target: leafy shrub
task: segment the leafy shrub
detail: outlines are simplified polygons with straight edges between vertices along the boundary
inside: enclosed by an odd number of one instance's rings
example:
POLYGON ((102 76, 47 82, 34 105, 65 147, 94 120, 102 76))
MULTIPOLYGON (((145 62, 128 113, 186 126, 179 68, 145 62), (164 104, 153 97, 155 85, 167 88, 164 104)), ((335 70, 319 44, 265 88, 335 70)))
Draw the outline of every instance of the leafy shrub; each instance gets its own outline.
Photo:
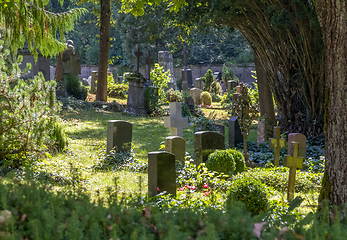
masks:
POLYGON ((65 149, 68 145, 68 138, 65 134, 64 131, 64 127, 62 123, 57 121, 53 126, 53 128, 51 132, 50 133, 50 138, 52 139, 53 143, 52 149, 53 148, 59 151, 65 149))
POLYGON ((16 63, 12 64, 13 69, 7 69, 10 73, 9 77, 4 70, 4 59, 7 55, 0 55, 0 124, 0 166, 16 168, 28 162, 27 156, 40 153, 47 151, 45 145, 49 146, 54 145, 55 139, 51 139, 53 129, 58 118, 56 114, 59 108, 55 98, 55 81, 45 81, 41 72, 32 80, 25 80, 19 79, 21 71, 16 63))
MULTIPOLYGON (((123 99, 126 99, 128 95, 128 93, 129 85, 124 83, 119 84, 115 83, 115 84, 108 84, 107 93, 108 91, 108 96, 111 97, 123 99)), ((109 83, 109 79, 108 82, 109 83)))
POLYGON ((166 98, 165 91, 168 87, 168 83, 170 82, 170 78, 171 76, 170 71, 164 71, 163 67, 162 67, 157 63, 155 63, 154 68, 151 72, 150 75, 151 80, 154 86, 158 88, 159 101, 162 103, 166 103, 166 98))
POLYGON ((85 100, 88 94, 88 91, 86 87, 82 85, 82 84, 77 75, 69 73, 70 74, 66 74, 65 80, 66 84, 66 89, 68 93, 78 99, 85 100))
POLYGON ((227 150, 218 150, 210 154, 209 153, 208 159, 206 163, 206 166, 209 170, 214 171, 218 171, 216 172, 222 173, 222 172, 226 174, 231 175, 245 171, 245 162, 242 153, 234 149, 229 149, 227 150))
MULTIPOLYGON (((242 175, 246 178, 253 178, 280 192, 286 191, 288 184, 289 168, 283 167, 272 167, 270 168, 258 168, 250 169, 242 175)), ((309 192, 310 190, 314 190, 321 186, 321 182, 323 175, 322 173, 311 173, 300 171, 299 170, 296 174, 295 187, 295 191, 305 193, 309 192)))
POLYGON ((144 94, 145 106, 146 110, 148 113, 149 114, 155 114, 159 109, 159 103, 158 88, 154 87, 147 87, 145 90, 144 94))
POLYGON ((212 93, 211 95, 212 99, 212 102, 220 102, 221 100, 221 99, 220 95, 212 93))
POLYGON ((202 104, 206 106, 207 105, 211 105, 212 103, 212 98, 209 92, 205 91, 201 93, 201 98, 202 104))
POLYGON ((201 78, 202 82, 204 82, 204 86, 203 90, 209 92, 217 94, 219 91, 219 87, 217 86, 217 82, 214 76, 213 77, 213 73, 209 68, 208 70, 204 76, 204 77, 201 78))
POLYGON ((169 89, 166 93, 167 101, 170 102, 182 102, 183 98, 183 97, 182 93, 178 90, 169 89))
POLYGON ((231 106, 233 95, 234 92, 233 91, 231 92, 225 93, 221 98, 220 102, 222 107, 225 108, 230 108, 231 106))
POLYGON ((187 104, 183 103, 181 104, 182 112, 182 116, 185 117, 191 117, 192 115, 190 111, 190 108, 187 104))
POLYGON ((199 109, 196 113, 196 118, 195 116, 192 120, 193 128, 193 133, 197 132, 198 131, 217 131, 217 129, 213 122, 215 120, 216 116, 216 114, 212 114, 208 117, 210 118, 205 117, 204 113, 200 110, 199 109))
POLYGON ((209 154, 208 158, 206 162, 206 167, 211 171, 216 171, 220 173, 224 173, 229 175, 233 175, 235 172, 235 162, 233 156, 226 150, 217 150, 210 154, 209 154))
POLYGON ((266 186, 261 182, 256 180, 251 177, 245 178, 238 177, 233 180, 228 199, 229 202, 233 200, 242 202, 246 205, 246 210, 254 215, 256 215, 267 210, 269 205, 269 201, 267 195, 268 190, 266 186))

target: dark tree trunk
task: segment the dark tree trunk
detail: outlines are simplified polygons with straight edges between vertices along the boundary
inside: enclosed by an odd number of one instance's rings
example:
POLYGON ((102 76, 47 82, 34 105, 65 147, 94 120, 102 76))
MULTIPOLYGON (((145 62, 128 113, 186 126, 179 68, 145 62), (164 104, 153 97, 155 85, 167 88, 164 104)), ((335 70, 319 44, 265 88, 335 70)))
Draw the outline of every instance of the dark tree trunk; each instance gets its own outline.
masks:
POLYGON ((268 117, 275 123, 275 115, 273 102, 272 95, 267 78, 266 71, 259 60, 259 59, 255 52, 254 53, 254 60, 257 78, 258 90, 259 95, 259 99, 260 115, 262 116, 266 115, 268 117))
POLYGON ((60 81, 61 80, 63 76, 62 61, 62 55, 64 54, 60 53, 57 56, 57 61, 55 74, 55 78, 53 78, 57 81, 60 81))
POLYGON ((110 4, 110 0, 100 0, 101 15, 100 16, 100 33, 99 52, 98 75, 96 98, 97 101, 107 101, 107 80, 108 60, 109 50, 110 44, 109 35, 110 23, 111 9, 110 4))
POLYGON ((325 164, 325 170, 327 174, 324 179, 321 197, 329 196, 331 204, 336 205, 340 205, 347 202, 347 117, 347 32, 346 21, 347 23, 347 1, 343 0, 319 0, 317 3, 317 12, 322 28, 326 56, 325 69, 326 85, 327 89, 325 111, 325 124, 326 128, 325 135, 326 139, 325 146, 326 159, 325 164))

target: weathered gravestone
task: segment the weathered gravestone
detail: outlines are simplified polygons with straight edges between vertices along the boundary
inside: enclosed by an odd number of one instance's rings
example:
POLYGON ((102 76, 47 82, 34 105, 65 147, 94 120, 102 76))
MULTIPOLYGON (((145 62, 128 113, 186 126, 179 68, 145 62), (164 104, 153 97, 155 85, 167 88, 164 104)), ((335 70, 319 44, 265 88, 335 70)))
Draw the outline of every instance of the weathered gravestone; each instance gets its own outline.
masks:
POLYGON ((274 148, 274 164, 275 166, 279 166, 279 160, 280 152, 280 148, 285 148, 285 139, 281 139, 280 136, 281 131, 280 127, 274 127, 274 138, 270 138, 269 141, 269 148, 274 148))
POLYGON ((218 132, 224 136, 225 136, 225 126, 223 125, 217 124, 213 124, 213 125, 218 132))
POLYGON ((164 117, 164 127, 170 128, 170 132, 171 136, 178 136, 183 137, 183 129, 187 129, 188 127, 188 119, 182 117, 182 112, 181 103, 179 102, 170 102, 169 104, 170 116, 168 117, 164 117))
POLYGON ((193 88, 191 89, 190 90, 190 96, 193 98, 195 106, 196 105, 200 105, 202 103, 201 98, 201 93, 204 91, 198 88, 193 88))
POLYGON ((293 200, 294 198, 295 189, 294 187, 295 185, 296 169, 302 169, 303 167, 303 162, 305 158, 302 156, 298 155, 299 153, 299 148, 300 144, 297 142, 290 142, 290 147, 288 147, 288 153, 292 152, 293 155, 285 155, 284 160, 284 164, 285 166, 290 168, 289 175, 288 183, 287 196, 287 201, 289 202, 293 200))
POLYGON ((195 88, 197 88, 202 89, 201 85, 201 81, 202 82, 200 78, 196 78, 195 81, 195 88))
POLYGON ((135 51, 133 54, 136 56, 134 73, 129 76, 127 76, 127 80, 129 83, 127 106, 126 112, 129 114, 142 115, 146 115, 147 113, 146 109, 145 108, 145 97, 144 99, 145 85, 144 87, 145 80, 142 75, 139 71, 139 59, 142 54, 140 51, 140 48, 138 44, 136 44, 135 51))
POLYGON ((114 148, 118 151, 128 151, 131 149, 132 135, 132 124, 126 121, 116 120, 111 120, 107 122, 107 153, 109 153, 114 148))
POLYGON ((268 142, 267 141, 267 139, 271 138, 272 135, 273 137, 273 130, 272 126, 274 125, 273 121, 268 117, 266 116, 264 117, 258 121, 257 132, 257 141, 258 145, 262 143, 268 142))
POLYGON ((219 133, 210 131, 199 131, 194 134, 195 157, 195 163, 198 167, 201 163, 206 162, 207 159, 209 154, 215 150, 224 150, 225 148, 225 139, 223 135, 219 133))
POLYGON ((187 92, 188 90, 189 89, 193 87, 192 77, 192 73, 191 69, 188 68, 187 61, 187 56, 189 52, 185 49, 187 48, 185 46, 182 53, 184 57, 184 66, 182 70, 182 90, 183 92, 187 92))
POLYGON ((236 93, 233 94, 233 100, 234 102, 238 100, 238 99, 241 94, 241 87, 240 86, 236 86, 236 93))
POLYGON ((63 73, 66 74, 70 73, 76 75, 82 74, 81 73, 81 63, 78 57, 75 53, 74 45, 72 40, 68 40, 67 43, 67 50, 64 51, 62 59, 63 73))
POLYGON ((293 151, 292 142, 298 142, 299 144, 298 152, 298 156, 300 156, 304 158, 305 159, 307 158, 306 145, 306 136, 300 133, 291 133, 289 134, 288 135, 288 155, 293 155, 293 151))
POLYGON ((227 92, 231 92, 237 85, 237 82, 232 80, 229 80, 227 83, 227 92))
POLYGON ((95 89, 96 85, 95 83, 96 83, 98 75, 97 76, 97 71, 92 71, 91 80, 91 84, 90 93, 95 93, 95 89))
POLYGON ((173 55, 168 51, 159 51, 158 54, 158 62, 161 67, 163 67, 163 69, 166 73, 166 71, 170 71, 171 75, 170 78, 170 82, 169 87, 175 89, 176 89, 176 79, 175 79, 173 74, 174 72, 173 59, 173 55))
POLYGON ((176 194, 176 177, 175 162, 175 158, 174 154, 164 151, 160 152, 148 152, 148 193, 149 197, 152 197, 158 194, 158 193, 166 191, 168 194, 172 194, 175 198, 176 194))
POLYGON ((165 139, 165 151, 169 152, 175 155, 175 159, 178 160, 183 163, 185 158, 186 144, 186 142, 184 138, 177 136, 170 136, 166 138, 165 139))
POLYGON ((242 143, 243 143, 243 136, 237 119, 239 118, 235 116, 233 116, 229 119, 228 124, 229 131, 228 129, 229 139, 229 148, 235 148, 237 144, 242 143))
POLYGON ((23 49, 18 50, 18 54, 23 56, 23 60, 19 66, 22 69, 26 68, 27 63, 30 63, 32 68, 31 68, 29 73, 21 78, 26 79, 30 78, 33 79, 41 71, 46 81, 50 81, 50 59, 46 57, 44 57, 38 50, 38 57, 36 63, 33 56, 29 51, 27 42, 23 45, 23 49))

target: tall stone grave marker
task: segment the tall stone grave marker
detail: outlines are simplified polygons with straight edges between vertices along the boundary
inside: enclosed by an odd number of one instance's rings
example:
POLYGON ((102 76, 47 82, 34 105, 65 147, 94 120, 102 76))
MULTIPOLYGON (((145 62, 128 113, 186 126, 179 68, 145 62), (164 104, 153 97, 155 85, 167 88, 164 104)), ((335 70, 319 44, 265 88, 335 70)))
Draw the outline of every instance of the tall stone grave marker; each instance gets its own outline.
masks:
POLYGON ((169 152, 175 155, 175 159, 178 160, 183 163, 185 158, 186 144, 186 142, 184 138, 177 136, 170 136, 166 138, 165 139, 165 151, 169 152))
POLYGON ((243 143, 243 136, 236 116, 233 116, 229 119, 228 124, 229 144, 229 148, 235 148, 237 144, 242 143, 243 143))
POLYGON ((280 133, 281 133, 280 127, 274 127, 274 138, 270 138, 269 141, 269 146, 270 148, 274 148, 274 164, 275 166, 279 166, 279 160, 280 152, 280 148, 285 148, 285 139, 281 139, 280 137, 280 133))
POLYGON ((172 136, 176 136, 183 137, 183 129, 187 129, 188 127, 188 119, 182 117, 182 112, 181 103, 179 102, 170 102, 169 104, 170 116, 168 117, 164 117, 164 127, 170 128, 171 137, 172 136))
POLYGON ((195 157, 195 163, 198 167, 201 163, 206 162, 208 156, 208 152, 209 154, 211 150, 217 150, 215 149, 224 150, 225 148, 225 139, 223 135, 219 133, 210 131, 199 131, 194 134, 195 157))
POLYGON ((67 50, 64 51, 62 59, 63 71, 64 74, 71 73, 75 75, 77 75, 81 74, 81 63, 78 57, 75 53, 74 45, 72 40, 68 40, 67 43, 67 50))
POLYGON ((293 155, 293 150, 294 150, 292 146, 292 142, 298 142, 299 144, 298 152, 298 156, 300 156, 304 158, 305 159, 307 158, 306 143, 306 136, 300 133, 290 133, 292 134, 288 134, 288 155, 293 155))
POLYGON ((288 202, 292 201, 294 198, 295 189, 294 187, 295 185, 296 169, 302 169, 303 165, 304 157, 298 155, 299 153, 299 143, 297 142, 290 142, 290 147, 288 147, 288 153, 292 151, 293 155, 285 155, 284 162, 285 166, 290 168, 289 174, 287 194, 287 198, 288 202))
POLYGON ((198 88, 193 88, 191 89, 190 90, 190 96, 193 98, 195 106, 196 105, 200 105, 202 103, 201 98, 201 93, 204 91, 198 88))
POLYGON ((152 197, 158 194, 158 193, 166 191, 168 194, 172 194, 175 198, 176 194, 176 177, 175 162, 175 158, 174 154, 168 152, 162 151, 164 152, 148 152, 148 193, 149 197, 152 197))
POLYGON ((131 149, 132 135, 132 124, 126 121, 116 120, 111 120, 107 122, 107 153, 108 153, 114 148, 115 148, 119 151, 128 151, 131 149))
POLYGON ((231 92, 237 85, 237 82, 232 80, 229 80, 227 83, 227 92, 231 92))
POLYGON ((176 80, 173 74, 174 72, 173 59, 173 55, 168 51, 159 51, 158 54, 158 62, 161 67, 163 67, 163 70, 166 71, 170 70, 171 75, 170 80, 170 87, 174 89, 178 88, 177 87, 176 84, 176 80))
POLYGON ((273 128, 274 122, 269 117, 265 116, 263 118, 258 121, 257 132, 257 142, 258 146, 259 144, 267 142, 267 139, 271 138, 273 135, 273 128))
POLYGON ((187 61, 187 56, 189 52, 187 50, 185 46, 182 53, 184 57, 184 66, 182 70, 182 90, 183 92, 187 92, 188 90, 189 89, 193 87, 192 77, 192 73, 191 69, 188 68, 187 61))
POLYGON ((23 62, 18 66, 22 69, 26 68, 27 63, 30 63, 32 68, 28 74, 21 78, 26 79, 31 78, 32 79, 41 71, 46 81, 50 81, 50 59, 46 57, 42 57, 44 56, 38 51, 38 58, 36 62, 33 56, 29 51, 27 42, 23 45, 23 49, 19 50, 18 53, 19 54, 23 56, 23 62))
POLYGON ((91 80, 91 84, 90 93, 95 93, 95 89, 96 85, 95 83, 96 83, 98 75, 97 76, 97 71, 92 71, 91 80))
POLYGON ((202 82, 200 78, 196 78, 195 81, 195 88, 197 88, 202 89, 201 85, 201 81, 202 82))
POLYGON ((152 58, 151 57, 150 51, 148 49, 147 55, 145 60, 146 66, 146 74, 145 76, 146 80, 145 84, 147 88, 148 87, 150 78, 150 74, 152 66, 154 62, 152 58))
POLYGON ((136 56, 135 63, 134 73, 127 77, 128 83, 129 81, 129 86, 126 112, 129 114, 142 115, 147 115, 147 110, 146 112, 145 105, 144 94, 145 88, 144 86, 145 80, 139 71, 139 67, 140 57, 143 54, 140 52, 140 48, 138 44, 136 44, 135 51, 133 54, 136 56))

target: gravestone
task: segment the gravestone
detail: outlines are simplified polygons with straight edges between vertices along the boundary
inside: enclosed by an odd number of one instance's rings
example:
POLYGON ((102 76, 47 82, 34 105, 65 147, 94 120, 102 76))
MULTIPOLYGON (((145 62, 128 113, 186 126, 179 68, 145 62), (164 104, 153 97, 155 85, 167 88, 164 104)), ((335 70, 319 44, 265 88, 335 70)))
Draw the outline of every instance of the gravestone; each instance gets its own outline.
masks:
POLYGON ((188 119, 182 117, 182 112, 181 103, 179 102, 170 102, 169 104, 170 116, 168 117, 164 117, 164 127, 170 128, 170 132, 171 136, 176 136, 183 137, 183 129, 187 129, 188 127, 188 119))
POLYGON ((169 194, 172 194, 174 198, 176 195, 176 175, 175 162, 175 158, 174 154, 164 151, 160 152, 149 152, 148 155, 148 194, 150 198, 160 193, 165 191, 169 194))
POLYGON ((76 75, 82 74, 81 73, 81 63, 78 57, 75 53, 74 45, 72 40, 68 40, 67 43, 67 50, 64 51, 62 59, 63 73, 66 74, 70 73, 76 75))
POLYGON ((165 139, 165 151, 169 152, 175 155, 175 159, 183 163, 184 163, 186 148, 186 142, 184 138, 177 136, 170 136, 166 138, 165 139))
MULTIPOLYGON (((294 155, 285 155, 284 160, 284 164, 285 166, 290 168, 289 175, 288 183, 287 196, 287 201, 289 202, 293 200, 294 198, 295 189, 294 187, 295 185, 296 169, 302 169, 303 167, 303 162, 305 158, 303 156, 297 155, 299 154, 299 150, 300 144, 297 142, 291 142, 290 147, 288 147, 288 153, 290 152, 294 155)), ((306 147, 306 142, 305 145, 306 147)))
POLYGON ((193 87, 192 77, 192 73, 191 69, 188 68, 187 63, 187 56, 189 52, 185 49, 187 48, 185 46, 182 53, 184 57, 184 66, 182 70, 182 90, 183 92, 187 92, 188 90, 189 89, 193 87))
POLYGON ((133 54, 136 56, 135 63, 134 73, 127 76, 127 78, 126 78, 129 83, 127 106, 126 112, 129 114, 140 115, 147 115, 147 112, 145 108, 145 97, 144 99, 145 85, 144 87, 145 80, 141 73, 139 73, 139 65, 140 59, 139 59, 142 54, 140 51, 140 48, 138 44, 136 44, 135 50, 133 54))
POLYGON ((274 164, 275 166, 279 166, 279 160, 280 152, 280 148, 285 148, 285 139, 281 139, 280 136, 281 131, 280 127, 274 127, 274 138, 270 138, 269 141, 269 148, 274 148, 274 164))
POLYGON ((194 134, 195 157, 195 163, 198 167, 201 163, 206 162, 209 153, 214 150, 224 150, 225 148, 225 139, 223 135, 219 133, 210 131, 199 131, 194 134))
POLYGON ((123 76, 118 76, 117 79, 118 83, 122 83, 123 81, 123 76))
POLYGON ((238 100, 238 99, 241 94, 241 87, 240 86, 236 86, 236 93, 233 94, 233 100, 234 102, 238 100))
POLYGON ((158 54, 158 62, 161 67, 163 67, 163 70, 166 71, 170 70, 171 75, 170 78, 170 84, 173 89, 175 89, 177 88, 176 84, 176 80, 173 74, 174 72, 173 59, 173 55, 168 51, 159 51, 158 54))
POLYGON ((196 78, 195 81, 195 88, 197 88, 202 89, 201 85, 201 81, 202 82, 200 78, 196 78))
POLYGON ((242 135, 240 127, 236 116, 232 116, 229 120, 228 122, 228 126, 229 130, 228 129, 229 139, 229 148, 235 148, 237 144, 242 143, 243 143, 243 135, 242 135))
POLYGON ((229 80, 227 83, 227 91, 230 92, 237 86, 237 82, 232 80, 229 80))
POLYGON ((23 58, 22 62, 19 66, 22 70, 26 67, 27 63, 30 63, 32 68, 31 68, 29 73, 21 78, 24 79, 29 79, 27 78, 33 79, 41 71, 46 81, 50 81, 50 59, 46 57, 44 57, 38 50, 38 57, 36 63, 33 56, 29 51, 27 42, 26 42, 21 50, 18 51, 18 54, 23 56, 23 58))
POLYGON ((148 86, 150 78, 150 74, 152 66, 154 62, 152 58, 151 57, 150 51, 148 49, 147 55, 145 60, 146 66, 146 73, 145 78, 147 79, 145 83, 146 86, 148 86))
POLYGON ((264 117, 258 121, 257 132, 257 142, 258 146, 259 144, 267 142, 267 139, 271 138, 272 135, 273 137, 273 130, 272 126, 274 125, 273 121, 268 117, 266 116, 264 117))
POLYGON ((131 150, 132 134, 132 124, 126 121, 116 120, 111 120, 107 122, 107 153, 109 153, 115 146, 118 151, 127 151, 131 150))
POLYGON ((91 84, 90 93, 95 93, 95 90, 96 84, 95 84, 98 78, 97 71, 92 71, 91 80, 91 84))
POLYGON ((300 133, 291 133, 289 134, 288 135, 288 155, 293 155, 293 151, 292 142, 298 142, 299 144, 298 152, 298 156, 300 156, 304 158, 305 159, 307 158, 306 145, 306 136, 300 133))
POLYGON ((225 126, 224 125, 214 124, 213 125, 217 130, 218 132, 224 136, 225 136, 225 126))
POLYGON ((193 98, 195 106, 196 105, 200 105, 202 103, 201 98, 201 93, 204 91, 198 88, 193 88, 191 89, 190 90, 190 96, 193 98))

